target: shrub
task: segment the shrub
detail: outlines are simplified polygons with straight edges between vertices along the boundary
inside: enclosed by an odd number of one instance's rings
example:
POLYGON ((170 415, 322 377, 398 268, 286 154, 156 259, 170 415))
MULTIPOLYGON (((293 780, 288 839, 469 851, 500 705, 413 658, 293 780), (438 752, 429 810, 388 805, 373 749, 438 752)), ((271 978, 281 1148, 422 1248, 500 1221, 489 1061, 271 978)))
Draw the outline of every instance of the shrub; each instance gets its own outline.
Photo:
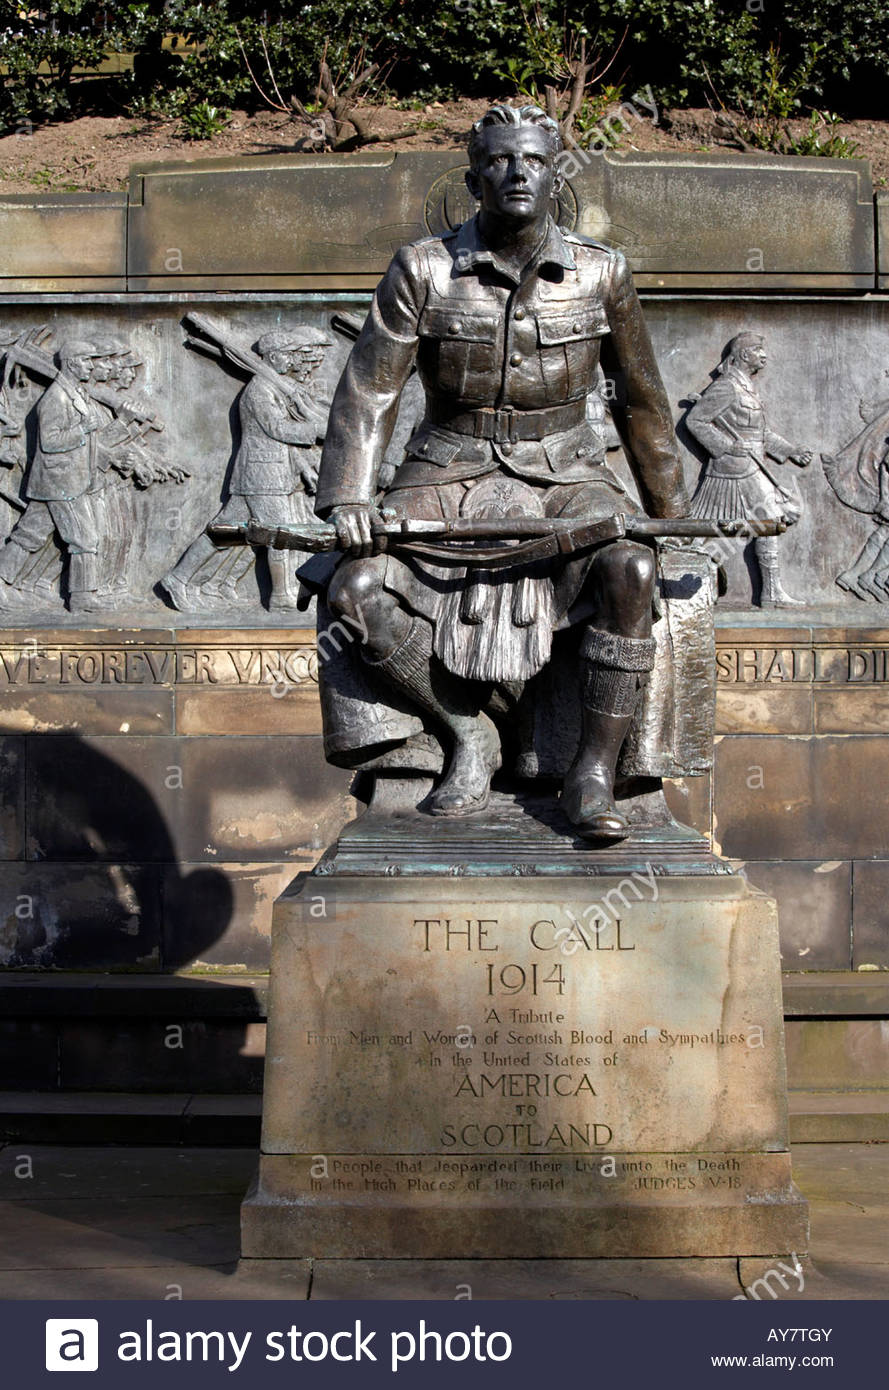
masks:
POLYGON ((138 110, 181 114, 184 106, 203 102, 219 108, 262 105, 247 65, 259 76, 271 68, 281 95, 310 101, 324 51, 333 70, 345 67, 359 47, 383 65, 392 94, 408 100, 461 93, 505 95, 502 75, 508 70, 534 78, 542 32, 548 39, 568 33, 586 37, 588 49, 603 55, 620 52, 606 80, 630 94, 649 85, 661 105, 702 102, 715 92, 724 103, 748 109, 767 79, 770 48, 795 72, 811 51, 818 53, 799 98, 843 112, 882 114, 880 85, 889 62, 889 26, 885 21, 885 0, 827 0, 813 8, 810 0, 761 0, 761 11, 744 0, 458 0, 434 6, 423 0, 277 0, 262 8, 252 0, 147 0, 104 6, 95 0, 51 0, 39 10, 29 9, 24 0, 0 0, 0 61, 5 69, 0 99, 0 121, 65 117, 75 109, 74 68, 96 66, 108 49, 133 54, 133 71, 118 81, 117 99, 138 110), (174 52, 163 41, 170 34, 180 36, 174 52))

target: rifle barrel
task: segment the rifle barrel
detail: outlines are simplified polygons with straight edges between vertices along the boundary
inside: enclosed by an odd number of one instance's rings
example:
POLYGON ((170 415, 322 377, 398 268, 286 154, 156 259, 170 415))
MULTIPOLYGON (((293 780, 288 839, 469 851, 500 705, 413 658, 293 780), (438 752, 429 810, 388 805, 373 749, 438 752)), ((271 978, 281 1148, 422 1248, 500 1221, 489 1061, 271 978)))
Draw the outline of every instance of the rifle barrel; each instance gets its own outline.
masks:
MULTIPOLYGON (((698 539, 777 534, 785 529, 782 522, 743 519, 721 521, 716 519, 627 517, 618 514, 607 518, 458 518, 446 521, 416 520, 384 521, 374 526, 374 532, 391 543, 492 540, 500 542, 554 536, 577 537, 578 545, 587 546, 626 536, 639 539, 663 537, 698 539)), ((315 552, 335 551, 340 548, 333 524, 319 521, 269 528, 251 521, 239 524, 213 523, 206 530, 216 545, 257 544, 315 552)))

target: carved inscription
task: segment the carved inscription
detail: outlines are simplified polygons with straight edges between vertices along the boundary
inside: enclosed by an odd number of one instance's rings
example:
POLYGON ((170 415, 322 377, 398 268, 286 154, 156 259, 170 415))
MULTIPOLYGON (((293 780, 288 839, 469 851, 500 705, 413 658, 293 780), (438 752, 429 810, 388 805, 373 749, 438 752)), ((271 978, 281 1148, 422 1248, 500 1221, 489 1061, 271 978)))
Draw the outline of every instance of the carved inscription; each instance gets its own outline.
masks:
POLYGON ((889 648, 868 646, 833 646, 802 645, 782 647, 752 647, 721 646, 716 650, 717 681, 719 685, 806 684, 876 684, 889 683, 889 648))
POLYGON ((174 686, 178 685, 247 686, 317 686, 318 664, 314 646, 308 645, 286 649, 255 647, 190 647, 169 645, 121 647, 66 645, 41 646, 34 639, 16 647, 0 647, 0 687, 47 685, 66 687, 98 686, 174 686))
POLYGON ((597 1154, 569 1157, 449 1157, 437 1155, 413 1155, 405 1157, 366 1155, 332 1155, 307 1161, 307 1186, 311 1192, 388 1193, 406 1196, 422 1194, 495 1195, 506 1200, 542 1194, 572 1196, 584 1190, 619 1201, 634 1193, 669 1195, 678 1192, 696 1193, 704 1197, 725 1195, 756 1187, 762 1163, 757 1156, 722 1154, 597 1154))
MULTIPOLYGON (((399 925, 419 957, 418 981, 426 970, 440 978, 443 969, 472 982, 458 1007, 458 1020, 414 1015, 406 1028, 305 1027, 302 1038, 310 1058, 326 1054, 325 1071, 350 1073, 356 1053, 366 1053, 374 1073, 394 1064, 409 1084, 414 1076, 429 1098, 425 1148, 440 1158, 407 1160, 415 1191, 433 1191, 448 1178, 447 1154, 595 1155, 634 1148, 636 1137, 622 1121, 621 1092, 632 1072, 664 1073, 692 1056, 727 1057, 763 1044, 739 1027, 712 1026, 704 1011, 696 1027, 667 1026, 661 1017, 617 1017, 602 998, 602 1019, 597 1019, 595 975, 606 970, 611 991, 620 991, 623 974, 632 960, 636 975, 646 968, 645 936, 630 913, 628 917, 547 916, 508 926, 496 916, 415 916, 399 925)), ((559 1191, 566 1179, 542 1163, 525 1174, 532 1190, 559 1191)), ((515 1181, 496 1165, 490 1169, 495 1191, 515 1181)), ((687 1180, 684 1168, 672 1176, 687 1180)))

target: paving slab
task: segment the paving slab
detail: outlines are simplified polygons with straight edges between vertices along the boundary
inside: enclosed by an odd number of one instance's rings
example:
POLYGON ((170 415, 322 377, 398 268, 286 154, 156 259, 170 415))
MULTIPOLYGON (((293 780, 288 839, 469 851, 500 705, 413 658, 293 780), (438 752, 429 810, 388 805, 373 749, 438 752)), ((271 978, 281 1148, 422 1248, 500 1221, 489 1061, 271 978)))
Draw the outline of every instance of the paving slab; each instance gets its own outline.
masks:
POLYGON ((308 1295, 310 1272, 309 1262, 290 1262, 287 1270, 253 1272, 245 1278, 234 1261, 215 1265, 199 1266, 185 1263, 151 1266, 113 1266, 85 1269, 31 1270, 0 1273, 0 1300, 133 1300, 140 1299, 176 1300, 247 1301, 291 1299, 304 1302, 308 1295))
POLYGON ((0 1299, 273 1299, 334 1301, 343 1299, 526 1300, 732 1299, 744 1294, 752 1300, 889 1299, 889 1144, 805 1144, 794 1151, 795 1178, 812 1205, 812 1257, 796 1262, 789 1252, 764 1260, 400 1260, 251 1261, 239 1263, 239 1207, 257 1159, 253 1148, 67 1147, 10 1144, 0 1148, 0 1299), (15 1177, 16 1164, 24 1172, 28 1156, 33 1177, 15 1177), (768 1273, 784 1262, 784 1281, 768 1273), (804 1288, 794 1274, 794 1263, 800 1263, 804 1288))
POLYGON ((835 1259, 804 1260, 795 1265, 793 1260, 740 1259, 739 1264, 739 1278, 747 1298, 752 1301, 790 1301, 881 1300, 889 1298, 889 1267, 885 1264, 869 1264, 856 1249, 853 1258, 835 1259))
POLYGON ((0 1151, 0 1200, 32 1202, 47 1198, 60 1199, 155 1198, 164 1200, 193 1195, 231 1194, 240 1200, 251 1178, 257 1157, 251 1149, 83 1146, 65 1147, 10 1144, 0 1151), (16 1176, 30 1170, 30 1177, 16 1176))
POLYGON ((374 1260, 356 1261, 316 1260, 310 1294, 313 1301, 353 1299, 390 1300, 427 1299, 441 1301, 480 1300, 681 1300, 731 1298, 741 1292, 735 1259, 667 1259, 617 1260, 483 1260, 461 1261, 374 1260))
POLYGON ((239 1196, 191 1194, 185 1197, 117 1198, 0 1202, 0 1271, 157 1265, 179 1260, 191 1264, 208 1265, 237 1259, 239 1252, 238 1222, 239 1196))

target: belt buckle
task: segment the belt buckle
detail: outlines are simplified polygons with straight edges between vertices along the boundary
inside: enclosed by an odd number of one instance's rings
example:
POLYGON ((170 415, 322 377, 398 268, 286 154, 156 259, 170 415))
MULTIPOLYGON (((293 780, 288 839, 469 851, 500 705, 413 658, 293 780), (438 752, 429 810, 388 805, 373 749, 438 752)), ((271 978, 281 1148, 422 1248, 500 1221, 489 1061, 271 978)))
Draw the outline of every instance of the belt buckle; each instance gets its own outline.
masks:
POLYGON ((514 434, 515 412, 513 407, 494 409, 494 441, 498 443, 514 443, 516 439, 514 434))

